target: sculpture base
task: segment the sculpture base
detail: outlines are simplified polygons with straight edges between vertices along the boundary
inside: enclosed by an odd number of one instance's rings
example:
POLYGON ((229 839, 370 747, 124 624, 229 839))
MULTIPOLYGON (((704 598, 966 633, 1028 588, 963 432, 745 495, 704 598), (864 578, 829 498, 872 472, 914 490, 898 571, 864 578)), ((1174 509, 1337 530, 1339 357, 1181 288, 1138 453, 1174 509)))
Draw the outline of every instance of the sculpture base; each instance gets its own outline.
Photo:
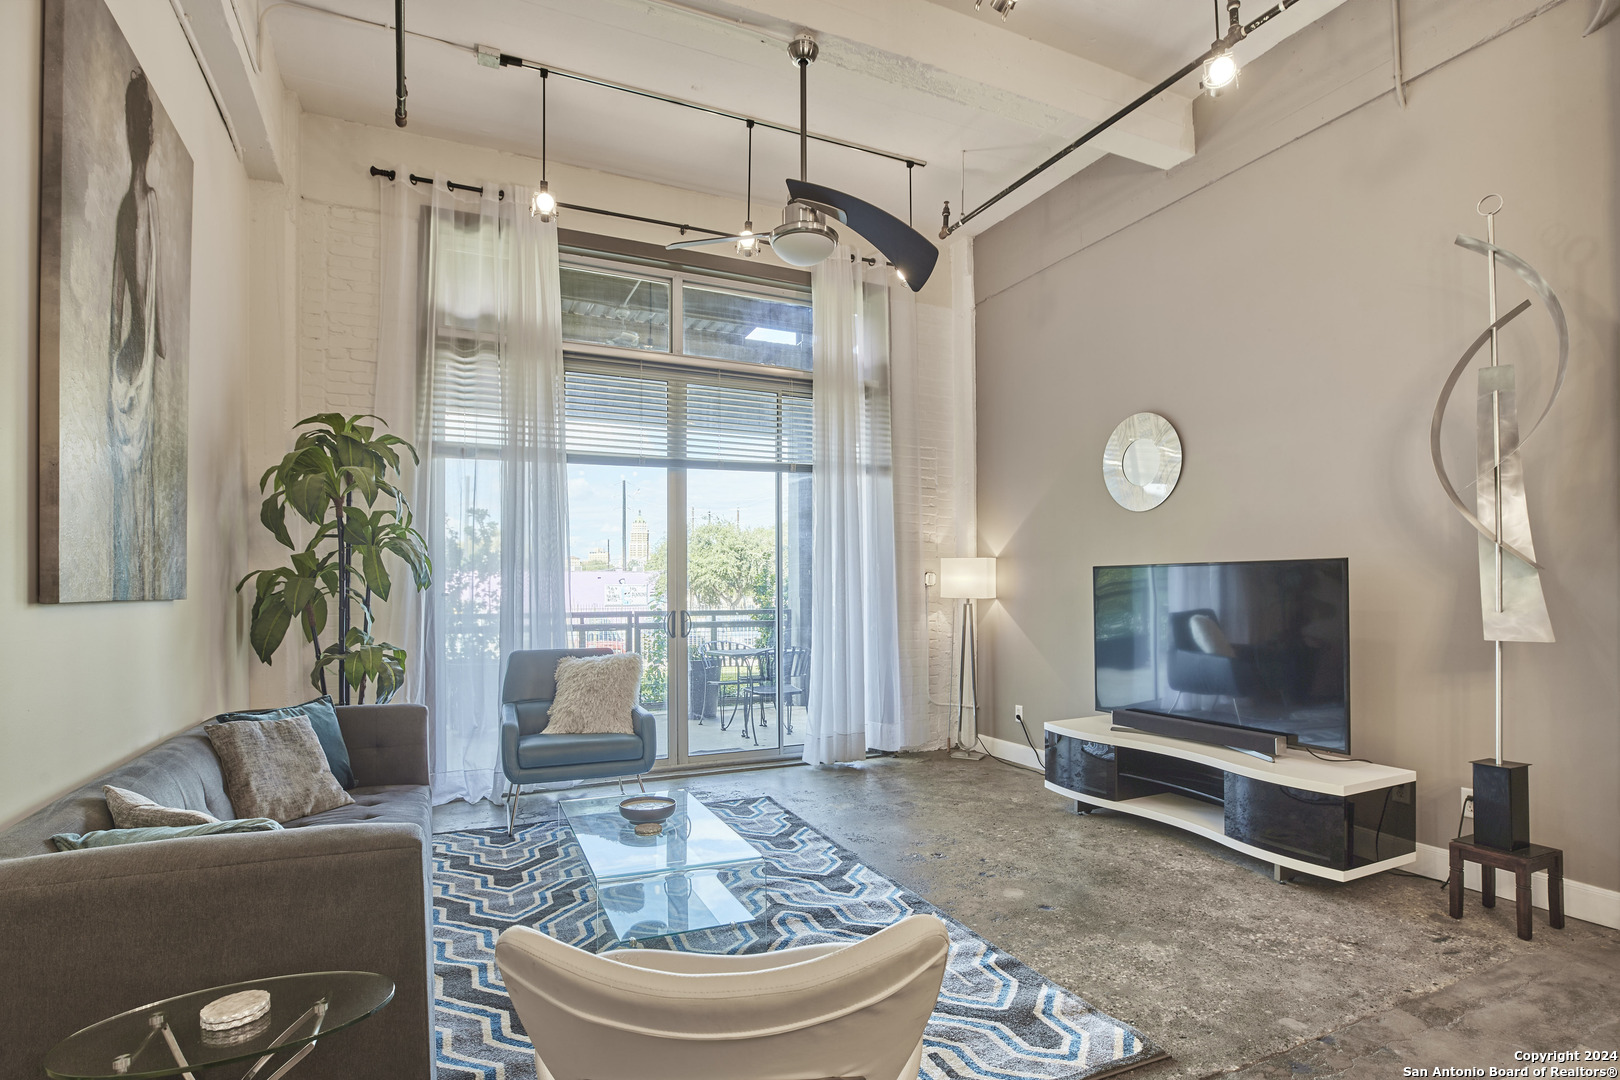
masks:
POLYGON ((1528 764, 1504 761, 1498 764, 1493 758, 1473 761, 1475 844, 1504 851, 1514 851, 1529 847, 1528 764))

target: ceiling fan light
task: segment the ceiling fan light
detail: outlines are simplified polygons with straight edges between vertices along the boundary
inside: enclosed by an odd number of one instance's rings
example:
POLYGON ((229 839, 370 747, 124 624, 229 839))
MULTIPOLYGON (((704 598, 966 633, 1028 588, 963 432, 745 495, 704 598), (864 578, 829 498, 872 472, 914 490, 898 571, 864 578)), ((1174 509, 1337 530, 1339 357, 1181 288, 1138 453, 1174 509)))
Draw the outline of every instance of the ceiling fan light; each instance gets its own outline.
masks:
POLYGON ((736 246, 737 253, 744 257, 751 257, 758 251, 759 239, 752 231, 752 221, 746 223, 740 234, 736 246))
POLYGON ((790 265, 801 267, 811 267, 824 261, 836 250, 837 234, 822 223, 815 226, 789 226, 776 232, 772 238, 772 248, 777 256, 790 265))

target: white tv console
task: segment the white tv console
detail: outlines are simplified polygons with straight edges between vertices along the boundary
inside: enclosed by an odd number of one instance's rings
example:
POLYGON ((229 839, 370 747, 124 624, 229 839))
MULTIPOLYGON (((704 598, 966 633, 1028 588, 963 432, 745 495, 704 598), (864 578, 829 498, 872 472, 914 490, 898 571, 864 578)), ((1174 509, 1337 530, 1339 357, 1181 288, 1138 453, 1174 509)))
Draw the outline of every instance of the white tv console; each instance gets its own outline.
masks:
POLYGON ((1413 863, 1415 859, 1415 771, 1357 761, 1326 760, 1294 748, 1272 763, 1235 750, 1133 731, 1114 730, 1107 714, 1046 723, 1046 787, 1084 807, 1101 807, 1170 824, 1272 864, 1279 881, 1285 869, 1343 882, 1413 863))

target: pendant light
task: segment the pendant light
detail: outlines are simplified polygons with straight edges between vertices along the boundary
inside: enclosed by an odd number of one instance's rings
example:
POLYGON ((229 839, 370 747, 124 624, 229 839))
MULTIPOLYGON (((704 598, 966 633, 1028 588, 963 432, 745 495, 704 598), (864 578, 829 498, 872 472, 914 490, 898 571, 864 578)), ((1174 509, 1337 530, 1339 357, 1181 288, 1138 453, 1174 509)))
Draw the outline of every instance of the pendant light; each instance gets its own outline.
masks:
MULTIPOLYGON (((1224 35, 1219 37, 1213 42, 1211 55, 1204 61, 1201 88, 1211 96, 1216 97, 1236 87, 1239 74, 1239 66, 1233 53, 1233 48, 1245 35, 1239 12, 1240 0, 1226 0, 1229 25, 1224 35)), ((1215 0, 1216 24, 1217 35, 1221 34, 1220 11, 1220 0, 1215 0)))
POLYGON ((747 157, 746 218, 744 226, 740 233, 736 246, 737 253, 744 257, 751 257, 758 251, 759 239, 752 231, 751 188, 752 160, 752 135, 755 122, 750 119, 746 121, 748 146, 747 157))
MULTIPOLYGON (((905 164, 907 168, 908 196, 908 210, 907 225, 912 226, 914 214, 913 187, 913 170, 916 163, 908 159, 905 164)), ((896 265, 895 270, 896 277, 902 284, 906 283, 906 277, 904 271, 900 266, 896 265)))
POLYGON ((533 198, 530 209, 531 215, 540 218, 542 222, 552 222, 559 214, 558 204, 555 198, 549 191, 547 176, 547 91, 549 71, 542 67, 540 74, 542 81, 542 178, 533 198))

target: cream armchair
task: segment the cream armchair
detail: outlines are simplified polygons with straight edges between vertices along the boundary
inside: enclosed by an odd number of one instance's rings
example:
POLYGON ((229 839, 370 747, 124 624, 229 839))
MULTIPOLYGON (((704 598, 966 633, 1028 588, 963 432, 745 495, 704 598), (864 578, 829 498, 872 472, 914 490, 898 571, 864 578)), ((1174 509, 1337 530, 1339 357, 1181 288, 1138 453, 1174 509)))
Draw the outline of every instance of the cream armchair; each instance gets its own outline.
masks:
POLYGON ((496 958, 512 1002, 534 1046, 538 1080, 819 1080, 825 1078, 916 1080, 921 1060, 923 1030, 937 1001, 947 963, 949 940, 945 925, 933 915, 915 915, 858 942, 809 946, 753 955, 716 955, 627 948, 595 956, 522 926, 506 930, 497 941, 496 958))

